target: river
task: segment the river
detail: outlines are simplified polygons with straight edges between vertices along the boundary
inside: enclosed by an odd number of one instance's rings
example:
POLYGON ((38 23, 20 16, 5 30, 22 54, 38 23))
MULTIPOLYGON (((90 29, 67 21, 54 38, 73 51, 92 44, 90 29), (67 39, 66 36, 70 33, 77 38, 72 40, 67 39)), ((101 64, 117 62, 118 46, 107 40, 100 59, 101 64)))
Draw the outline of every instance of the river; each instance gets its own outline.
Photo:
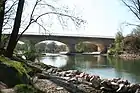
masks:
POLYGON ((102 78, 110 78, 108 79, 115 78, 121 78, 127 80, 128 80, 132 83, 140 83, 140 60, 130 60, 128 61, 117 58, 104 56, 86 55, 76 55, 68 56, 64 55, 61 55, 57 56, 48 56, 42 57, 40 58, 40 62, 42 62, 48 65, 50 65, 54 66, 68 70, 70 69, 74 69, 94 75, 98 75, 102 78))

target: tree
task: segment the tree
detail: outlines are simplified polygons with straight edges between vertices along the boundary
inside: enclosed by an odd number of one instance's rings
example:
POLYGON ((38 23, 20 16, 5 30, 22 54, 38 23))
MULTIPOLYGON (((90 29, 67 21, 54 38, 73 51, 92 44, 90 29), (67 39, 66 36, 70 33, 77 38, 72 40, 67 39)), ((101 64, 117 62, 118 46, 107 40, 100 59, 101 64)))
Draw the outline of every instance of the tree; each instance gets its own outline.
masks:
POLYGON ((124 39, 123 33, 120 31, 119 30, 116 34, 115 38, 115 42, 111 45, 110 46, 109 51, 108 49, 108 54, 113 55, 117 55, 122 53, 123 51, 123 47, 122 43, 124 39))
POLYGON ((6 56, 8 57, 12 57, 12 55, 17 43, 16 41, 18 36, 20 26, 22 14, 25 0, 19 0, 18 7, 17 6, 17 11, 15 19, 15 21, 12 32, 10 38, 7 48, 6 52, 6 56))
POLYGON ((94 43, 90 42, 80 42, 80 43, 76 45, 76 51, 81 52, 93 52, 97 51, 97 47, 94 43))
MULTIPOLYGON (((46 0, 36 0, 36 1, 32 9, 32 10, 29 15, 26 16, 29 16, 30 15, 28 22, 25 23, 28 23, 20 34, 21 35, 17 35, 19 34, 19 29, 21 29, 22 24, 23 26, 24 21, 21 20, 24 20, 22 16, 25 0, 11 0, 12 1, 14 1, 12 5, 9 9, 5 10, 7 9, 1 8, 5 11, 4 15, 4 19, 3 21, 1 16, 0 21, 3 22, 7 23, 14 19, 14 24, 14 25, 10 27, 13 28, 9 41, 6 51, 5 55, 8 57, 12 57, 12 55, 17 43, 20 38, 24 33, 30 26, 31 24, 35 23, 37 24, 46 31, 46 29, 44 25, 43 26, 43 22, 41 25, 42 20, 42 16, 43 17, 46 15, 56 15, 61 24, 66 23, 66 22, 68 18, 72 20, 75 24, 77 27, 81 25, 81 23, 84 23, 85 21, 81 19, 80 18, 70 14, 68 11, 68 8, 65 9, 63 6, 63 8, 65 12, 62 12, 62 9, 58 8, 57 8, 54 6, 50 4, 46 3, 46 0), (12 13, 16 13, 15 19, 13 14, 12 18, 7 16, 6 14, 10 14, 8 15, 11 16, 11 11, 14 7, 12 6, 15 6, 17 1, 18 1, 17 11, 13 12, 12 13), (41 6, 42 8, 46 7, 47 5, 47 9, 49 8, 53 11, 47 11, 46 13, 46 11, 42 13, 38 13, 37 8, 38 10, 41 6), (11 20, 9 21, 4 21, 6 20, 11 20), (64 18, 61 17, 63 16, 64 18)), ((4 3, 10 1, 10 0, 1 0, 6 2, 4 2, 4 3)), ((5 27, 1 26, 0 31, 5 27)), ((9 5, 7 4, 6 4, 7 6, 9 5)), ((4 5, 3 3, 1 4, 4 5)), ((0 34, 1 37, 1 32, 0 34)))
POLYGON ((6 0, 0 0, 0 48, 1 46, 1 41, 2 31, 4 19, 4 15, 5 11, 4 13, 5 9, 5 4, 6 0))
POLYGON ((136 53, 140 52, 140 27, 137 27, 133 29, 131 33, 132 34, 130 34, 124 38, 122 43, 124 51, 126 51, 128 53, 136 53))
POLYGON ((128 7, 131 12, 136 16, 139 21, 140 19, 140 0, 120 0, 126 5, 124 6, 128 7))
POLYGON ((45 53, 46 52, 47 44, 45 43, 38 43, 40 44, 36 44, 36 46, 35 46, 39 52, 45 53))
POLYGON ((122 42, 123 38, 124 38, 122 32, 118 31, 116 34, 115 39, 115 49, 117 53, 121 51, 122 49, 122 44, 121 46, 122 42))
POLYGON ((129 36, 125 37, 122 44, 123 44, 123 50, 127 52, 128 53, 139 53, 140 51, 140 38, 138 37, 132 36, 129 36))
POLYGON ((47 51, 51 53, 57 53, 58 52, 57 47, 58 47, 56 43, 54 42, 50 42, 52 43, 47 44, 47 51))
POLYGON ((82 42, 81 42, 77 44, 76 47, 76 51, 79 52, 84 52, 85 44, 82 42))
POLYGON ((62 44, 63 45, 59 45, 58 48, 59 52, 61 52, 68 51, 68 50, 67 46, 62 44))
POLYGON ((135 37, 140 36, 140 27, 137 27, 133 29, 130 35, 133 36, 137 36, 135 37))

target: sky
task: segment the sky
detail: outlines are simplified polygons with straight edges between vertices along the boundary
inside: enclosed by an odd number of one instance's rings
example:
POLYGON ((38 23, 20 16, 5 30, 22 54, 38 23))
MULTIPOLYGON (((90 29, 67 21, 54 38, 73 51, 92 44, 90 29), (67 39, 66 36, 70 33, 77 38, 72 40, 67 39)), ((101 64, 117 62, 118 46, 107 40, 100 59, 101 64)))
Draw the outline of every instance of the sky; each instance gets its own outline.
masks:
MULTIPOLYGON (((84 35, 91 36, 115 36, 116 33, 120 27, 121 26, 123 30, 123 34, 125 35, 130 33, 133 27, 132 26, 130 27, 122 25, 122 23, 126 22, 130 23, 134 23, 138 21, 136 18, 129 10, 121 1, 122 0, 59 0, 59 5, 64 5, 68 6, 71 10, 74 10, 75 14, 78 14, 75 16, 82 16, 82 19, 86 20, 87 23, 82 28, 77 30, 73 24, 71 23, 69 23, 69 29, 62 29, 62 27, 59 22, 60 21, 56 21, 56 17, 53 18, 51 17, 48 18, 44 17, 44 21, 48 22, 51 20, 53 20, 53 27, 51 24, 51 28, 47 27, 47 30, 49 30, 49 33, 55 33, 63 35, 65 34, 65 35, 69 34, 70 35, 81 35, 86 36, 84 35)), ((28 28, 27 33, 38 32, 39 32, 39 27, 36 25, 31 25, 29 29, 28 28)), ((26 8, 27 13, 28 12, 30 12, 30 7, 26 8)), ((44 10, 40 10, 42 14, 42 12, 46 11, 44 8, 44 10)), ((44 33, 43 29, 41 29, 41 33, 44 33)), ((28 5, 34 4, 30 2, 28 5)), ((24 6, 27 7, 27 5, 24 6)), ((50 1, 52 0, 47 0, 50 1)))
POLYGON ((77 7, 82 8, 83 8, 83 13, 80 14, 82 14, 84 19, 87 20, 87 25, 85 31, 80 32, 78 33, 93 35, 110 36, 114 36, 120 27, 121 26, 122 26, 123 30, 123 32, 125 35, 131 32, 132 28, 133 27, 126 27, 121 25, 121 24, 125 22, 134 23, 137 21, 136 17, 131 13, 127 7, 122 4, 121 0, 69 0, 69 2, 75 4, 77 7))

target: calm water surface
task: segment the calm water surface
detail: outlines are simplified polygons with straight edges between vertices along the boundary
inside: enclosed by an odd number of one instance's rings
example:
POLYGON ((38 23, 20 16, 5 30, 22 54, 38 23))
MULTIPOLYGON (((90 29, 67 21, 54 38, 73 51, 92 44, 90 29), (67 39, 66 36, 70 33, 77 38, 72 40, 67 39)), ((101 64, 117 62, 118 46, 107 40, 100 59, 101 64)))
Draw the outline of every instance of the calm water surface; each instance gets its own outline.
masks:
POLYGON ((49 56, 43 57, 39 60, 42 62, 48 65, 50 65, 65 69, 74 69, 78 70, 91 74, 95 75, 99 75, 102 78, 116 78, 120 77, 120 78, 129 80, 131 82, 136 83, 140 83, 140 60, 135 60, 128 61, 111 57, 102 56, 88 55, 77 55, 71 56, 61 55, 59 56, 49 56))

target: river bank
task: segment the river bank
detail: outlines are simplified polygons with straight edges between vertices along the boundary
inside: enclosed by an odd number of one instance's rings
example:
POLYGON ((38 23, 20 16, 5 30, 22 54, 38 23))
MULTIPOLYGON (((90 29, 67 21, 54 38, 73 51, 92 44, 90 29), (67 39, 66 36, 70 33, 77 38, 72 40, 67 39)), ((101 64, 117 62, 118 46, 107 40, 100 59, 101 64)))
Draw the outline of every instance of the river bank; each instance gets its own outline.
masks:
POLYGON ((120 54, 119 57, 125 60, 136 60, 140 59, 140 54, 130 54, 126 53, 124 54, 120 54))
MULTIPOLYGON (((92 75, 81 72, 77 70, 65 70, 54 67, 55 66, 46 65, 42 63, 40 63, 26 62, 27 65, 33 69, 32 71, 27 74, 30 76, 30 83, 34 88, 39 90, 43 92, 40 93, 140 93, 139 91, 140 89, 140 85, 138 84, 132 84, 127 80, 123 80, 119 78, 109 79, 101 79, 100 76, 92 75)), ((2 80, 0 84, 2 93, 16 93, 16 89, 11 87, 8 87, 2 80), (9 91, 10 92, 5 92, 5 91, 9 91)), ((31 92, 29 93, 33 93, 35 92, 31 92)), ((9 79, 11 79, 10 77, 9 79)))
MULTIPOLYGON (((101 79, 100 76, 87 74, 88 73, 81 72, 77 70, 65 70, 52 66, 41 63, 30 62, 25 60, 22 60, 23 62, 20 63, 24 64, 22 63, 26 64, 26 66, 30 67, 32 70, 28 72, 29 77, 29 81, 27 82, 21 82, 17 84, 21 84, 29 85, 33 86, 36 89, 42 92, 22 92, 23 93, 140 93, 140 85, 138 84, 133 84, 131 83, 127 80, 122 80, 121 78, 107 79, 101 79)), ((13 74, 11 74, 10 78, 5 79, 5 77, 11 73, 5 72, 8 70, 3 70, 3 73, 7 73, 5 74, 4 74, 0 73, 1 80, 0 85, 0 87, 1 93, 21 93, 21 92, 17 92, 17 87, 15 88, 16 84, 17 85, 14 81, 13 83, 12 87, 9 86, 9 82, 13 81, 15 80, 15 81, 19 78, 16 78, 12 79, 13 76, 17 76, 13 74), (7 82, 3 80, 7 80, 8 82, 7 82), (7 75, 5 76, 3 75, 7 75)), ((9 70, 7 71, 12 71, 11 67, 5 67, 9 70)), ((13 60, 21 61, 21 59, 20 60, 16 58, 16 59, 13 60)), ((19 73, 20 71, 20 70, 24 70, 20 68, 19 73)), ((0 64, 1 67, 3 65, 1 64, 0 64)), ((21 90, 25 91, 25 89, 24 89, 21 90)), ((4 61, 6 60, 2 60, 0 61, 4 61)), ((12 60, 8 59, 9 60, 11 61, 12 60)), ((23 87, 25 88, 25 86, 23 87)), ((27 70, 27 67, 26 68, 27 70)))

